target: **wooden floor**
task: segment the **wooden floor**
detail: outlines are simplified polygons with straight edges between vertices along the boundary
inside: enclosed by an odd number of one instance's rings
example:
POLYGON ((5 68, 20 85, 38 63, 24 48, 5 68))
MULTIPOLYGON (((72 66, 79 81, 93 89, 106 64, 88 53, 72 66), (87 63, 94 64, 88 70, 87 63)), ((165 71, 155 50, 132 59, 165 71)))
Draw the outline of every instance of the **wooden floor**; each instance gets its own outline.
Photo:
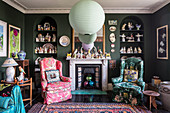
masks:
MULTIPOLYGON (((65 102, 68 102, 66 103, 71 102, 82 102, 86 103, 95 102, 108 103, 112 102, 111 97, 111 92, 107 92, 107 95, 72 95, 72 99, 71 99, 65 102)), ((36 93, 36 91, 32 91, 34 92, 33 97, 33 105, 39 102, 42 102, 43 104, 43 98, 41 97, 41 93, 36 93)), ((167 111, 162 108, 160 101, 157 101, 158 106, 158 110, 157 110, 152 107, 152 112, 155 113, 170 113, 170 112, 167 111)), ((29 100, 28 102, 24 102, 26 111, 28 111, 32 106, 29 105, 29 100)), ((145 105, 145 102, 144 103, 145 105)))

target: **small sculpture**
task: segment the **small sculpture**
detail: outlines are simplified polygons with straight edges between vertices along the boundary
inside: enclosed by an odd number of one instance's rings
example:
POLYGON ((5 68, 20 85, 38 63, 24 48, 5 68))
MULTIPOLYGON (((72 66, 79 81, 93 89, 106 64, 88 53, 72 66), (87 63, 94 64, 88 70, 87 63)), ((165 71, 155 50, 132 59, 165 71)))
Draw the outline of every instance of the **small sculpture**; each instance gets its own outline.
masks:
POLYGON ((24 74, 26 74, 22 67, 20 65, 19 68, 20 74, 18 78, 17 76, 18 81, 24 80, 24 74))
POLYGON ((138 53, 136 46, 134 49, 134 53, 138 53))
POLYGON ((125 37, 126 37, 124 33, 121 35, 119 36, 122 37, 122 42, 125 42, 125 37))
POLYGON ((67 59, 70 59, 71 58, 71 54, 73 53, 67 53, 67 59))
POLYGON ((123 30, 125 30, 125 28, 127 24, 123 24, 122 29, 123 30))
POLYGON ((137 41, 140 42, 140 37, 143 37, 143 35, 140 35, 138 32, 136 36, 137 37, 137 41))
POLYGON ((140 30, 141 25, 136 24, 137 31, 138 30, 140 30))
POLYGON ((53 33, 52 42, 56 42, 56 35, 54 34, 53 33))
POLYGON ((138 53, 142 53, 142 51, 140 47, 138 47, 138 53))
POLYGON ((128 22, 128 26, 129 30, 133 30, 131 29, 135 27, 134 26, 133 27, 132 22, 128 22))

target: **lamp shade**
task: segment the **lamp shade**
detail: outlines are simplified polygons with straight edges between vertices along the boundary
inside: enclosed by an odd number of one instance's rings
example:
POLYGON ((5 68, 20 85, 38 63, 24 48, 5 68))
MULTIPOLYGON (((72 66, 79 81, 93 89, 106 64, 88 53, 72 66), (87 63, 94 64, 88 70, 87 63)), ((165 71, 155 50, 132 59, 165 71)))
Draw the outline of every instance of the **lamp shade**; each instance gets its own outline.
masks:
POLYGON ((79 39, 82 43, 89 44, 93 43, 96 39, 97 37, 97 33, 95 33, 91 35, 83 35, 79 33, 79 39))
POLYGON ((4 62, 2 66, 3 67, 18 66, 17 65, 19 64, 12 58, 7 58, 4 62))
POLYGON ((102 27, 104 23, 105 19, 105 14, 102 7, 96 2, 91 0, 81 0, 75 4, 71 9, 69 15, 69 20, 70 24, 75 30, 76 31, 79 33, 84 34, 93 34, 100 30, 102 27))
POLYGON ((90 49, 90 50, 94 47, 94 43, 88 44, 82 43, 82 46, 86 52, 87 51, 90 49))

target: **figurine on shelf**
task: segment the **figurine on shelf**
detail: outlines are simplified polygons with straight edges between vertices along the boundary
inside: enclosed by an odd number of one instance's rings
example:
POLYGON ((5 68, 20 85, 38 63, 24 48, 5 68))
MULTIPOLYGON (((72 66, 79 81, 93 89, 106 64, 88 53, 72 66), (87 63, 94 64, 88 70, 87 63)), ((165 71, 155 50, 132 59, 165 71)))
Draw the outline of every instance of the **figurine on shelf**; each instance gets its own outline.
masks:
POLYGON ((142 53, 142 51, 140 47, 138 47, 138 53, 142 53))
POLYGON ((134 26, 133 27, 132 22, 128 22, 128 26, 129 30, 133 30, 131 29, 135 27, 134 26))
POLYGON ((125 28, 127 24, 123 24, 122 29, 123 30, 125 30, 125 28))
POLYGON ((77 50, 78 49, 76 49, 73 54, 73 58, 76 58, 77 50))
POLYGON ((52 42, 56 42, 56 35, 54 34, 53 33, 52 42))
POLYGON ((45 24, 44 22, 44 30, 50 30, 50 23, 46 22, 45 24))
POLYGON ((123 53, 126 53, 126 47, 123 48, 123 53))
POLYGON ((136 46, 134 49, 134 53, 138 53, 136 46))
POLYGON ((140 37, 143 37, 143 33, 141 36, 138 32, 136 36, 137 37, 137 41, 140 42, 140 40, 141 42, 140 37))
POLYGON ((131 45, 130 49, 130 53, 133 53, 133 49, 131 45))
POLYGON ((123 53, 124 52, 124 48, 122 47, 121 46, 120 53, 123 53))
POLYGON ((40 41, 38 37, 36 37, 36 42, 39 42, 40 41))
POLYGON ((88 53, 86 57, 88 59, 92 58, 91 57, 90 49, 89 48, 88 53))
POLYGON ((38 26, 38 31, 41 31, 41 27, 43 26, 39 25, 38 26))
POLYGON ((47 47, 44 47, 44 53, 47 53, 47 47))
POLYGON ((52 31, 55 31, 57 29, 53 26, 51 26, 52 31))
POLYGON ((127 53, 131 53, 130 50, 130 48, 128 48, 127 51, 127 53))
POLYGON ((57 47, 55 45, 54 52, 57 53, 57 47))
POLYGON ((122 42, 125 42, 125 37, 126 37, 124 33, 121 35, 119 36, 122 37, 122 42))
POLYGON ((70 59, 72 54, 73 53, 67 53, 67 59, 70 59))
POLYGON ((18 81, 24 80, 24 74, 26 74, 22 67, 20 65, 19 68, 20 74, 17 78, 18 81))
POLYGON ((41 46, 39 49, 39 53, 43 53, 43 48, 41 46))
POLYGON ((48 32, 47 35, 46 35, 44 40, 45 42, 49 42, 50 41, 49 37, 50 39, 50 36, 48 32))
POLYGON ((137 31, 138 30, 140 30, 141 26, 142 25, 136 24, 137 31))

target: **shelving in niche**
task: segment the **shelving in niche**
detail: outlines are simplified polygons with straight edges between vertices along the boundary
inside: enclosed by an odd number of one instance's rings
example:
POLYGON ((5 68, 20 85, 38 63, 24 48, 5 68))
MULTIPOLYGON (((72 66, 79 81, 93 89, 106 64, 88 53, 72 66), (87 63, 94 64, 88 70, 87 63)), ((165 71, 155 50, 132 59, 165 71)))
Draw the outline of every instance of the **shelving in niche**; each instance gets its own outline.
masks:
POLYGON ((137 17, 133 16, 129 16, 124 19, 123 20, 120 25, 120 57, 125 56, 132 57, 130 56, 142 57, 140 58, 144 59, 144 27, 143 22, 137 17))

